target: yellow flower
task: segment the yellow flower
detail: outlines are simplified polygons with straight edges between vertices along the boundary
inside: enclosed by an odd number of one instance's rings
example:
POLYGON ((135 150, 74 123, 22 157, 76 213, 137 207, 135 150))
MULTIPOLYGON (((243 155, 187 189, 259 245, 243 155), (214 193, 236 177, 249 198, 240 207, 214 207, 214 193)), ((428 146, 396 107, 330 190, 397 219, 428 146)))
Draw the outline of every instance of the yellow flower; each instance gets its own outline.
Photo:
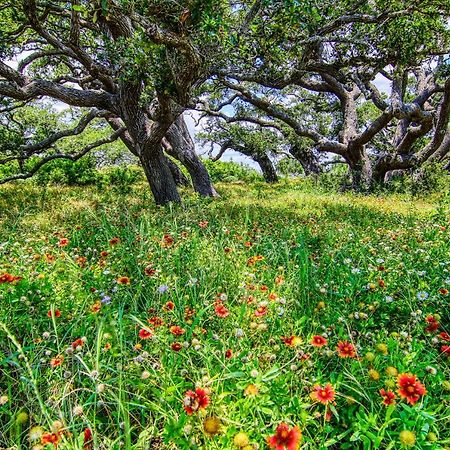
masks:
POLYGON ((212 435, 218 434, 220 431, 221 422, 219 421, 221 420, 216 417, 213 416, 206 418, 203 423, 204 430, 207 434, 212 435))
POLYGON ((399 436, 401 444, 409 447, 414 446, 415 442, 416 442, 415 433, 411 431, 407 430, 403 430, 400 434, 399 436))
POLYGON ((247 434, 243 432, 239 432, 234 436, 233 441, 234 445, 239 448, 245 447, 249 445, 249 439, 247 434))
POLYGON ((379 343, 376 348, 378 352, 382 353, 383 355, 387 355, 388 353, 388 348, 386 344, 382 343, 379 343))
POLYGON ((396 368, 392 366, 388 366, 390 367, 387 367, 386 372, 387 376, 392 377, 396 377, 398 374, 398 372, 396 368))
POLYGON ((249 384, 244 391, 244 395, 247 396, 254 396, 258 395, 259 391, 259 389, 256 385, 252 384, 249 384))
POLYGON ((380 375, 379 372, 373 369, 372 369, 368 371, 370 379, 374 381, 378 381, 380 379, 380 375))
POLYGON ((367 352, 365 356, 366 360, 370 362, 373 362, 375 359, 375 354, 371 352, 367 352))

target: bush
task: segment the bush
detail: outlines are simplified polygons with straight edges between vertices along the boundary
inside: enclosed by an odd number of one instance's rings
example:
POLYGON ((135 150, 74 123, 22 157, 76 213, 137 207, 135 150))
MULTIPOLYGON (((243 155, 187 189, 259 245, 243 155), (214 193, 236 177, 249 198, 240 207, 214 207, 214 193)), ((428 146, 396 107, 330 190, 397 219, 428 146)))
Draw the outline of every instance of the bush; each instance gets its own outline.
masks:
POLYGON ((223 182, 246 181, 248 182, 253 181, 262 181, 262 176, 257 171, 244 165, 233 162, 214 161, 207 159, 202 159, 203 162, 213 182, 223 182))
POLYGON ((88 155, 76 161, 61 159, 53 160, 42 167, 37 173, 34 180, 40 185, 51 184, 55 184, 68 185, 72 186, 77 185, 82 186, 96 184, 101 181, 102 175, 96 168, 96 162, 93 156, 88 155))
POLYGON ((431 163, 425 165, 412 174, 411 171, 404 171, 398 175, 395 176, 390 183, 386 184, 384 190, 391 193, 405 193, 414 196, 421 196, 444 191, 449 189, 449 173, 442 169, 442 164, 435 163, 431 163))

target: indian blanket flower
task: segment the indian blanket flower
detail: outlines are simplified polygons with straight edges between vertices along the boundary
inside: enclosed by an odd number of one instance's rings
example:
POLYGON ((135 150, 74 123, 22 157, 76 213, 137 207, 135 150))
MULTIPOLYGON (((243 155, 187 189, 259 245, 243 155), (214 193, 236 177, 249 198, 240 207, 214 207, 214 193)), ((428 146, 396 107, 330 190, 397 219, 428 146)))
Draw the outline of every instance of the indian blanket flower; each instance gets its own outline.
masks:
POLYGON ((409 373, 403 373, 398 376, 397 382, 399 389, 397 391, 401 398, 405 399, 409 404, 413 405, 423 396, 427 393, 424 385, 420 382, 416 376, 409 373))
POLYGON ((267 442, 270 448, 277 450, 298 450, 301 438, 301 432, 298 426, 291 428, 285 423, 280 423, 276 429, 275 434, 267 439, 267 442))
POLYGON ((441 348, 441 352, 446 355, 450 357, 450 346, 448 345, 442 345, 441 348))
POLYGON ((389 406, 390 405, 395 404, 395 397, 396 399, 395 393, 391 391, 387 391, 384 389, 380 389, 379 393, 383 398, 383 403, 385 406, 389 406))
POLYGON ((92 432, 90 428, 86 428, 84 431, 83 448, 83 450, 89 450, 93 449, 93 443, 94 445, 93 439, 92 432))
POLYGON ((62 355, 58 355, 50 360, 50 366, 53 368, 60 366, 64 362, 64 358, 62 355))
POLYGON ((46 432, 42 434, 41 441, 42 445, 53 444, 54 448, 57 448, 59 442, 61 438, 61 434, 60 432, 52 433, 46 432))
POLYGON ((268 310, 267 311, 267 306, 260 306, 256 309, 255 314, 256 317, 261 317, 267 314, 268 310))
POLYGON ((316 401, 325 405, 331 402, 334 402, 335 398, 335 391, 333 387, 330 383, 323 386, 317 385, 314 386, 313 391, 310 395, 312 399, 316 401))
POLYGON ((221 301, 216 301, 215 304, 214 308, 217 316, 221 318, 226 318, 229 314, 229 310, 225 307, 221 301))
POLYGON ((117 283, 121 285, 130 285, 130 278, 126 276, 122 276, 118 278, 117 279, 117 283))
POLYGON ((430 315, 428 316, 427 316, 425 320, 428 325, 427 326, 424 330, 428 333, 432 333, 438 330, 438 329, 440 325, 436 318, 434 316, 430 315))
POLYGON ((281 337, 281 339, 287 346, 292 347, 296 347, 302 344, 303 341, 302 338, 301 338, 297 336, 293 335, 289 337, 281 337))
POLYGON ((321 347, 326 345, 327 343, 327 339, 322 336, 318 335, 314 335, 311 340, 311 344, 315 347, 321 347))
POLYGON ((184 334, 185 332, 185 330, 181 327, 177 325, 174 325, 170 327, 169 330, 173 335, 179 336, 184 334))
POLYGON ((347 341, 339 341, 337 346, 338 356, 342 358, 355 358, 356 356, 356 350, 353 344, 347 341))
POLYGON ((22 277, 11 275, 13 274, 7 273, 3 273, 5 274, 0 275, 0 284, 7 283, 12 283, 16 281, 18 281, 22 279, 22 277))
POLYGON ((153 331, 147 328, 141 328, 139 332, 139 337, 142 339, 149 339, 154 336, 153 331))
POLYGON ((183 401, 184 408, 187 414, 191 415, 197 411, 205 409, 208 405, 210 401, 208 394, 206 389, 198 388, 194 391, 189 390, 185 393, 183 401))

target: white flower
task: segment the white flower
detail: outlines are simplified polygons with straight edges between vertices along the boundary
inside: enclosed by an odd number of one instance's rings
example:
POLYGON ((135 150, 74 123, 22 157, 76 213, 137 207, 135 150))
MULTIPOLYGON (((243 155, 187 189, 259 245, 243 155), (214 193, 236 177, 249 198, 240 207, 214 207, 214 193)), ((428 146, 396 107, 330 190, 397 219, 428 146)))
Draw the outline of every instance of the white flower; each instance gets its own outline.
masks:
POLYGON ((424 291, 421 291, 417 293, 417 299, 421 301, 428 299, 429 295, 428 293, 424 291))
POLYGON ((79 416, 83 415, 83 407, 79 405, 78 405, 73 408, 73 413, 75 416, 79 416))

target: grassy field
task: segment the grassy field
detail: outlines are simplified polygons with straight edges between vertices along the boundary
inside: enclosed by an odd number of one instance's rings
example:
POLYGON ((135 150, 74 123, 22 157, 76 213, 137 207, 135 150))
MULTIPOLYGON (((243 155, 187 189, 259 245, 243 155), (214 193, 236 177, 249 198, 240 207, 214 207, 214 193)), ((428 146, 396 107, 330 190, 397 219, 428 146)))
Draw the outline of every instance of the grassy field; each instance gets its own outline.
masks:
POLYGON ((295 183, 274 185, 219 184, 222 199, 211 201, 185 194, 185 205, 164 209, 155 207, 146 188, 138 185, 128 195, 112 189, 80 188, 36 188, 28 185, 4 186, 0 190, 0 448, 25 449, 263 449, 267 448, 344 449, 450 448, 450 265, 450 195, 441 194, 427 200, 312 193, 295 183))

